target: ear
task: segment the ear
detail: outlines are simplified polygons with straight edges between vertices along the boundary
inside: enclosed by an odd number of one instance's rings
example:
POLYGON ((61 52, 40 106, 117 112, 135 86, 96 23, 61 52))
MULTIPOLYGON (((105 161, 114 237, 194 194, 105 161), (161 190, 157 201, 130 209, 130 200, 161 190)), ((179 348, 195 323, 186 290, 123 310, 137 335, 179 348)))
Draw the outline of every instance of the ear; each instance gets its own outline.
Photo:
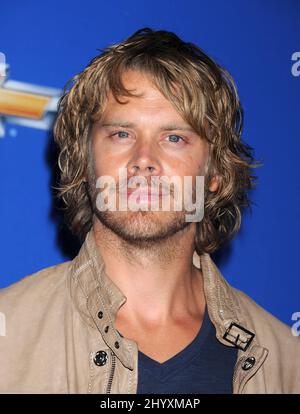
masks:
POLYGON ((212 177, 210 181, 209 187, 208 187, 211 192, 216 192, 218 190, 219 186, 220 179, 219 175, 216 175, 212 177))

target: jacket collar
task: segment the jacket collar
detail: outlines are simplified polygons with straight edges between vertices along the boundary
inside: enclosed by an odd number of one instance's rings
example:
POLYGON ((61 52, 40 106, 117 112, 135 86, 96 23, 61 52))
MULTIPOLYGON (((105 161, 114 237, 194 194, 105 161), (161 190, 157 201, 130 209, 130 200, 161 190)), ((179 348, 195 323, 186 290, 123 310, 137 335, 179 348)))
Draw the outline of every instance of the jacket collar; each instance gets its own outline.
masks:
MULTIPOLYGON (((114 325, 115 318, 118 310, 126 301, 126 297, 122 292, 105 273, 105 267, 103 259, 96 245, 92 228, 87 234, 84 242, 78 254, 71 263, 70 286, 71 295, 75 304, 86 322, 92 327, 98 329, 107 345, 127 368, 133 369, 134 365, 132 349, 136 346, 134 341, 120 336, 114 325)), ((216 337, 222 343, 228 346, 234 346, 246 350, 254 336, 247 327, 244 315, 233 289, 226 281, 208 253, 199 255, 194 251, 192 263, 202 271, 204 286, 204 291, 209 316, 216 330, 216 337)))

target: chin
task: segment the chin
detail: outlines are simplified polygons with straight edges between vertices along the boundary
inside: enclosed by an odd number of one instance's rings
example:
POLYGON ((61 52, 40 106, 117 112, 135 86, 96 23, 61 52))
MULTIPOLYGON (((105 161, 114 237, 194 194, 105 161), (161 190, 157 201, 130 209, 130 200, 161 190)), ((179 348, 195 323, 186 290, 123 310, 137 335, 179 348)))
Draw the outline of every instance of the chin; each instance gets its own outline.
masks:
POLYGON ((130 211, 120 212, 113 212, 107 211, 105 212, 99 212, 97 216, 101 223, 112 231, 124 240, 130 243, 139 244, 144 243, 145 245, 151 243, 158 242, 167 238, 181 230, 191 223, 185 222, 184 215, 167 212, 139 211, 134 212, 130 211))

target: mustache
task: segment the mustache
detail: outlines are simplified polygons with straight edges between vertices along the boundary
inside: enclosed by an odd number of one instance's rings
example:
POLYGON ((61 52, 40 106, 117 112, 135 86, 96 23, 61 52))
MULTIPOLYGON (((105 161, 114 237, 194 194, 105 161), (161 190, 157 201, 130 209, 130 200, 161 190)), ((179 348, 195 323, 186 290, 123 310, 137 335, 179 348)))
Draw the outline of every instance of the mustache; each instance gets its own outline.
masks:
MULTIPOLYGON (((131 183, 130 187, 127 183, 127 185, 121 185, 123 186, 117 185, 115 190, 119 193, 124 193, 129 190, 130 192, 135 191, 147 192, 148 191, 152 192, 152 191, 156 192, 160 192, 164 194, 174 194, 174 189, 170 186, 163 186, 162 184, 156 185, 152 184, 146 185, 138 185, 136 184, 132 185, 131 183)), ((112 188, 112 191, 114 191, 114 188, 112 188)))
MULTIPOLYGON (((158 185, 147 181, 147 185, 138 183, 130 183, 128 182, 124 184, 120 184, 120 182, 117 182, 116 185, 110 185, 106 186, 106 190, 110 193, 116 192, 121 193, 128 191, 126 190, 134 191, 138 190, 143 191, 147 190, 158 189, 159 192, 166 193, 173 195, 175 191, 172 184, 168 185, 161 182, 158 185)), ((92 180, 84 181, 83 183, 88 193, 94 193, 98 191, 96 186, 97 178, 92 180)), ((100 191, 105 190, 102 187, 100 191)))
POLYGON ((157 189, 163 193, 168 193, 172 194, 174 193, 174 189, 172 187, 172 183, 171 185, 167 185, 161 182, 159 184, 153 183, 147 181, 147 184, 135 183, 130 183, 130 187, 128 181, 126 184, 122 184, 122 185, 118 182, 116 186, 116 191, 122 193, 128 190, 132 190, 133 191, 137 190, 144 191, 150 191, 154 189, 156 190, 157 189))

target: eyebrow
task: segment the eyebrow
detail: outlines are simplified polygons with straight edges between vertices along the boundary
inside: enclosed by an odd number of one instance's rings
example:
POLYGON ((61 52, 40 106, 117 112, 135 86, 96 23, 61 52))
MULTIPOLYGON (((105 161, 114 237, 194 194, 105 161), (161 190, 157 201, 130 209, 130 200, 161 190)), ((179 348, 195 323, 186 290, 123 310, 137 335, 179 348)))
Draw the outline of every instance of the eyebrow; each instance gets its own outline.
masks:
MULTIPOLYGON (((195 132, 193 128, 189 126, 183 125, 172 124, 174 123, 170 124, 167 124, 160 127, 159 130, 164 131, 168 131, 177 130, 195 132)), ((136 128, 136 124, 128 122, 113 122, 103 123, 99 122, 99 128, 112 127, 132 128, 136 128)))

